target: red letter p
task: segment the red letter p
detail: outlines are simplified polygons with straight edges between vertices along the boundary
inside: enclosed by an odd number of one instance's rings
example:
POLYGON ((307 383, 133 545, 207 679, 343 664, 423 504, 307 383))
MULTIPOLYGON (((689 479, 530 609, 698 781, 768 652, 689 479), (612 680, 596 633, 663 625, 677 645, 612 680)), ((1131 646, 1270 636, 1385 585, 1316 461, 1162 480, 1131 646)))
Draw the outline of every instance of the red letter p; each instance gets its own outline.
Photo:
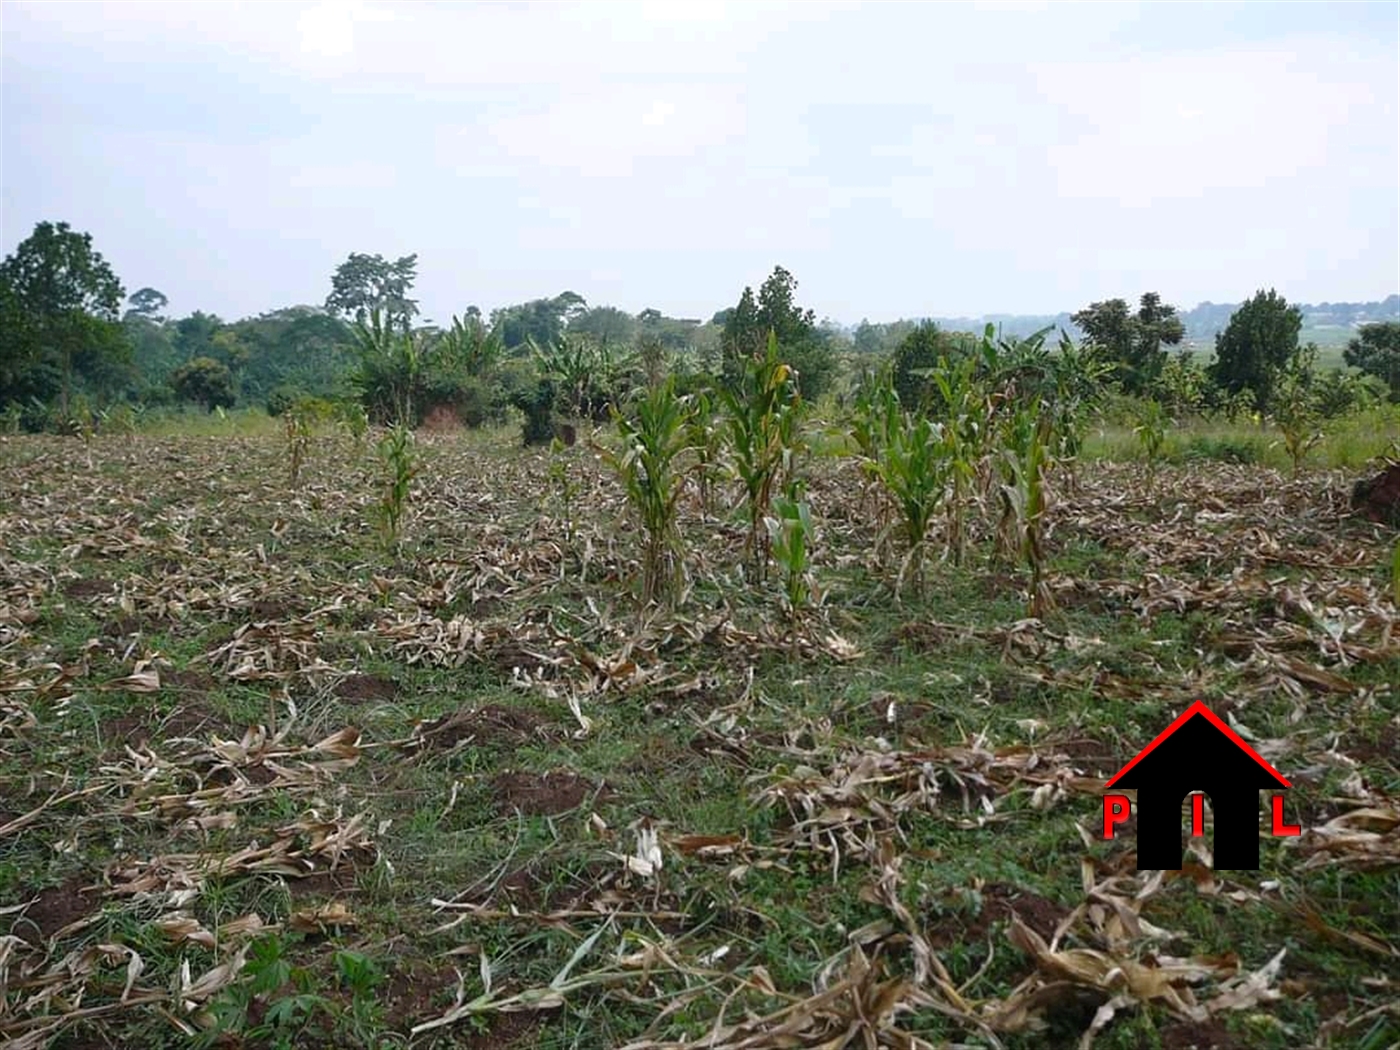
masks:
POLYGON ((1103 832, 1105 839, 1112 839, 1114 835, 1114 825, 1126 821, 1130 814, 1130 801, 1126 795, 1116 794, 1104 795, 1103 803, 1104 807, 1103 832))

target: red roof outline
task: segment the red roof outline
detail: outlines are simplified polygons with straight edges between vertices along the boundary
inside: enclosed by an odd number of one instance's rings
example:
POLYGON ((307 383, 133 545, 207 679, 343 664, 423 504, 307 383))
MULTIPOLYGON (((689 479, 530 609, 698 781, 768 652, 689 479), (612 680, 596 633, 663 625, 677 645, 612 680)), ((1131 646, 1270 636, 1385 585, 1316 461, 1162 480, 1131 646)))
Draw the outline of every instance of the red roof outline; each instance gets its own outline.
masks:
POLYGON ((1291 783, 1257 753, 1233 730, 1200 701, 1196 701, 1110 779, 1104 787, 1111 787, 1195 715, 1201 714, 1216 728, 1274 778, 1284 787, 1291 787, 1291 783))

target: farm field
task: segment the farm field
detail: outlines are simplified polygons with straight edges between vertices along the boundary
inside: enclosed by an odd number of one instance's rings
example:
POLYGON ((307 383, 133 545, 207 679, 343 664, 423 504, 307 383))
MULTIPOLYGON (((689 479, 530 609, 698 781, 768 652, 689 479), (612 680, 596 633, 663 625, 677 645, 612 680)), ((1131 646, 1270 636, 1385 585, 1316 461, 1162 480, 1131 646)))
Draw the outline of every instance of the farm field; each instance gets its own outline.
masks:
POLYGON ((963 564, 930 557, 919 588, 883 553, 889 524, 855 461, 820 455, 806 461, 818 604, 792 617, 776 575, 756 581, 743 554, 748 522, 687 486, 679 509, 688 576, 673 609, 643 608, 636 595, 644 543, 617 477, 588 445, 534 452, 504 431, 417 435, 419 462, 397 548, 387 552, 370 522, 381 473, 367 446, 326 432, 310 440, 295 484, 277 434, 0 438, 0 1039, 15 1048, 62 1047, 938 1047, 1388 1047, 1400 1040, 1400 619, 1388 576, 1395 533, 1348 514, 1352 471, 1100 460, 1054 482, 1044 523, 1050 611, 1030 619, 1026 573, 997 561, 975 524, 963 564), (1189 841, 1183 871, 1136 871, 1132 835, 1101 838, 1103 782, 1198 698, 1292 781, 1286 809, 1302 836, 1261 839, 1261 870, 1211 872, 1209 839, 1189 841))

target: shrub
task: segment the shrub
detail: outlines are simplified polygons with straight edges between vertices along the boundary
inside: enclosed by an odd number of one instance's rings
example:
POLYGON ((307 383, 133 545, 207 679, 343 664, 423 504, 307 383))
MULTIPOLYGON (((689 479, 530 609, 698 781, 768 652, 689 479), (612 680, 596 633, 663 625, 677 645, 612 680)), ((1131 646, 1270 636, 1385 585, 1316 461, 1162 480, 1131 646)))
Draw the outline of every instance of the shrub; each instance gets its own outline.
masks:
POLYGON ((1188 462, 1209 461, 1240 465, 1259 463, 1262 458, 1262 450, 1257 443, 1247 440, 1235 438, 1217 438, 1198 436, 1192 438, 1181 453, 1180 458, 1188 462))

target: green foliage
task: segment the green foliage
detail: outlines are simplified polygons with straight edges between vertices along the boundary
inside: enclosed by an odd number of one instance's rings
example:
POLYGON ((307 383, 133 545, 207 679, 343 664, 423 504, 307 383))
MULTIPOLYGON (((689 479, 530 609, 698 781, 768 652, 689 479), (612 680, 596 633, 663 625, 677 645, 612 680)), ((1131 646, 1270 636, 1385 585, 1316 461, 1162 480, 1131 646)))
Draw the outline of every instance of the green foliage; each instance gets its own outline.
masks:
POLYGON ((540 374, 552 382, 556 399, 555 406, 567 416, 601 422, 609 417, 614 406, 621 403, 632 384, 633 361, 631 357, 605 344, 598 344, 587 339, 567 337, 542 347, 531 345, 540 374))
POLYGON ((522 442, 527 446, 548 444, 555 438, 555 420, 554 413, 557 394, 554 382, 546 377, 538 377, 530 385, 518 388, 511 394, 511 403, 523 413, 522 442))
POLYGON ((177 368, 170 376, 169 384, 181 400, 198 403, 211 412, 216 408, 232 407, 236 400, 233 376, 225 365, 208 357, 198 357, 177 368))
POLYGON ((774 499, 772 505, 773 514, 765 518, 772 556, 782 571, 786 601, 791 617, 796 620, 809 603, 813 591, 809 562, 810 546, 815 534, 809 504, 802 498, 801 485, 795 482, 786 495, 774 499))
POLYGON ((900 515, 908 550, 899 579, 910 571, 918 586, 922 586, 922 568, 928 530, 943 500, 951 471, 943 425, 935 423, 924 412, 911 412, 901 407, 893 386, 884 386, 874 396, 873 426, 869 429, 875 439, 874 473, 894 503, 900 515))
POLYGON ((1277 378, 1296 350, 1302 323, 1302 312, 1272 290, 1260 291, 1233 314, 1225 330, 1216 337, 1216 359, 1211 369, 1212 380, 1229 395, 1249 390, 1256 411, 1262 413, 1269 408, 1277 378))
POLYGON ((533 345, 540 346, 551 346, 563 339, 567 327, 586 312, 587 304, 583 297, 571 291, 566 291, 550 299, 541 299, 493 310, 490 316, 490 328, 497 332, 506 351, 510 352, 533 345))
POLYGON ((765 354, 747 360, 736 383, 719 391, 726 413, 725 421, 733 467, 744 488, 745 504, 749 521, 748 548, 760 578, 766 571, 768 551, 763 523, 780 476, 791 471, 793 456, 797 448, 797 431, 803 405, 791 367, 780 359, 776 335, 770 333, 765 354))
POLYGON ((391 428, 378 444, 377 452, 385 471, 380 497, 373 511, 382 540, 387 548, 395 545, 399 538, 412 482, 417 470, 413 431, 406 424, 400 423, 391 428))
POLYGON ((672 596, 682 574, 681 539, 676 526, 679 499, 684 487, 683 455, 687 448, 687 430, 692 410, 687 400, 676 395, 672 384, 668 382, 647 391, 636 403, 634 419, 617 413, 616 419, 623 447, 607 457, 624 482, 628 499, 646 534, 643 558, 643 600, 650 603, 672 596))
POLYGON ((275 418, 281 416, 292 408, 306 393, 290 385, 285 384, 277 386, 268 394, 266 405, 268 415, 275 418))
POLYGON ((1161 457, 1170 420, 1162 405, 1154 399, 1149 398, 1140 403, 1137 421, 1134 432, 1150 471, 1155 472, 1161 457))
POLYGON ((1134 395, 1142 394, 1155 385, 1166 363, 1167 353, 1164 347, 1180 344, 1186 330, 1174 306, 1163 303, 1156 292, 1142 294, 1136 314, 1130 313, 1128 305, 1122 298, 1095 303, 1072 315, 1071 319, 1084 333, 1085 341, 1113 366, 1115 377, 1125 392, 1134 395))
POLYGON ((1198 415, 1204 412, 1210 403, 1211 381, 1207 370, 1195 362, 1193 353, 1188 350, 1178 354, 1169 355, 1154 380, 1146 389, 1146 396, 1161 403, 1168 412, 1177 417, 1198 415))
POLYGON ((421 341, 414 333, 394 328, 377 307, 370 309, 368 321, 357 320, 354 328, 355 348, 358 355, 358 366, 351 379, 372 421, 412 426, 418 421, 415 415, 415 393, 419 383, 422 366, 421 341))
POLYGON ((1307 454, 1323 437, 1322 418, 1316 386, 1316 348, 1310 345, 1295 351, 1275 381, 1271 398, 1272 408, 1271 419, 1280 432, 1285 449, 1290 459, 1294 476, 1299 473, 1303 461, 1307 454))
POLYGON ((1216 438, 1205 436, 1195 436, 1188 443, 1181 455, 1186 462, 1212 461, 1240 465, 1256 463, 1262 459, 1262 451, 1256 442, 1231 438, 1216 438))
POLYGON ((937 392, 933 371, 942 359, 958 360, 969 355, 968 341, 965 336, 944 332, 933 322, 924 322, 908 333, 900 342, 892 357, 892 381, 901 405, 912 411, 925 410, 937 392))
POLYGON ((377 254, 373 256, 354 252, 332 274, 332 290, 324 303, 327 309, 338 314, 351 316, 357 324, 363 325, 374 314, 380 315, 385 326, 394 331, 407 331, 418 312, 417 301, 407 297, 416 279, 417 255, 413 254, 390 261, 377 254))
POLYGON ((117 316, 125 293, 120 282, 101 254, 93 249, 91 234, 74 232, 67 223, 39 222, 30 236, 0 263, 0 404, 61 397, 65 414, 69 400, 79 385, 100 396, 110 396, 128 381, 131 351, 117 316))
POLYGON ((1001 493, 1003 513, 998 532, 1004 550, 1016 552, 1019 561, 1031 572, 1029 615, 1040 618, 1054 606, 1053 598, 1044 579, 1046 559, 1044 519, 1047 507, 1047 475, 1050 464, 1054 422, 1053 415, 1037 400, 1021 406, 1005 422, 1000 460, 1003 479, 1001 493))
POLYGON ((1386 384, 1391 401, 1400 402, 1400 320, 1362 325, 1358 330, 1358 335, 1349 341, 1344 354, 1345 363, 1377 378, 1386 384))
POLYGON ((795 302, 797 283, 794 277, 781 266, 776 266, 763 284, 756 299, 750 287, 745 288, 736 307, 725 315, 721 339, 724 383, 731 387, 741 384, 747 362, 763 356, 770 333, 776 339, 780 358, 793 372, 798 391, 805 400, 814 401, 830 388, 837 363, 828 336, 817 327, 814 310, 799 308, 795 302))

